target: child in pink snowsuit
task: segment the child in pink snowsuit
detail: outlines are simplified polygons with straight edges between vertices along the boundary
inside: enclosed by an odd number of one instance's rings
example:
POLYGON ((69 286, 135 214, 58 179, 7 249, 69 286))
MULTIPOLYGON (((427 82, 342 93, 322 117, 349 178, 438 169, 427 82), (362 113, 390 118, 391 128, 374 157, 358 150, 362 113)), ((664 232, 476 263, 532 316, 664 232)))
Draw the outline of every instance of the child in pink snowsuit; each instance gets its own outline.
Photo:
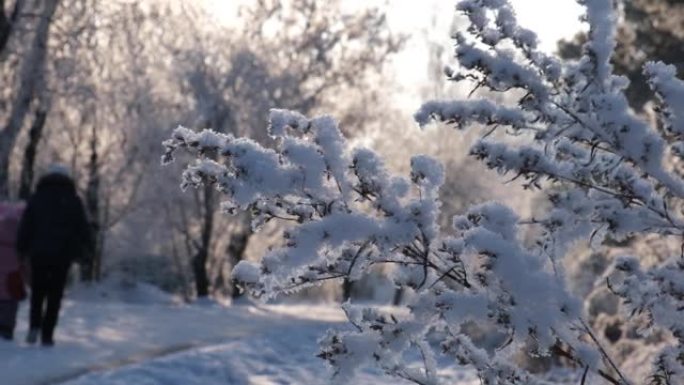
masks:
POLYGON ((18 302, 26 297, 20 266, 20 262, 17 254, 15 245, 19 223, 24 207, 23 203, 18 203, 0 202, 0 338, 8 340, 12 340, 16 322, 16 318, 18 307, 18 302))

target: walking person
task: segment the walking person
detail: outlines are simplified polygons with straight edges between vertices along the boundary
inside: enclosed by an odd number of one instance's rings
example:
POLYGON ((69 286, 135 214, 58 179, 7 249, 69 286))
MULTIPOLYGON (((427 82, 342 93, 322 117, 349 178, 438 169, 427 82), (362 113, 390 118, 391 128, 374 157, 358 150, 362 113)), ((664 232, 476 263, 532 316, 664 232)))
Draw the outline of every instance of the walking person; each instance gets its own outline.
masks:
POLYGON ((26 292, 23 274, 17 254, 15 242, 17 237, 17 231, 20 218, 24 207, 22 203, 0 202, 0 338, 7 340, 13 340, 16 318, 19 302, 26 297, 26 292))
POLYGON ((74 182, 66 168, 62 166, 53 166, 38 182, 36 191, 29 200, 20 223, 17 241, 17 252, 30 266, 31 286, 30 309, 30 327, 26 341, 31 344, 35 343, 40 335, 42 346, 54 346, 54 331, 57 324, 61 302, 70 266, 73 261, 82 259, 87 251, 92 249, 92 239, 82 202, 77 194, 74 182))

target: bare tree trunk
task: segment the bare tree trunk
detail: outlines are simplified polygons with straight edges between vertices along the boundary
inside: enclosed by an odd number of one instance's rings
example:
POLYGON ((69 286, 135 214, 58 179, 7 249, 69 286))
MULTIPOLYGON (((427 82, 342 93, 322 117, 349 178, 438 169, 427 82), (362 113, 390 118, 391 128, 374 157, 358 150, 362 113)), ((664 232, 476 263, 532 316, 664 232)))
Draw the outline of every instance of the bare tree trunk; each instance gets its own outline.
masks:
POLYGON ((16 0, 11 14, 9 16, 5 14, 5 0, 0 0, 0 57, 6 47, 10 37, 13 29, 18 18, 19 13, 23 6, 24 0, 16 0))
POLYGON ((22 164, 19 194, 19 198, 23 200, 28 200, 32 191, 32 187, 34 178, 34 169, 35 161, 38 145, 41 139, 47 115, 47 108, 40 106, 35 113, 35 117, 29 132, 29 140, 25 148, 22 164))
POLYGON ((401 304, 403 298, 404 290, 404 289, 400 287, 396 287, 394 293, 392 303, 395 306, 397 306, 401 304))
POLYGON ((102 251, 102 228, 100 219, 101 217, 99 196, 100 198, 100 184, 99 161, 97 133, 94 123, 91 130, 90 147, 91 152, 88 167, 88 180, 85 197, 86 203, 86 208, 89 214, 90 224, 91 230, 95 240, 95 246, 93 251, 93 255, 86 259, 81 265, 81 280, 88 282, 95 280, 99 280, 101 271, 102 251))
POLYGON ((208 258, 208 250, 201 248, 197 250, 192 262, 195 280, 195 284, 196 294, 198 298, 203 298, 209 296, 209 281, 206 267, 208 258))
POLYGON ((196 253, 193 259, 193 267, 195 278, 195 284, 198 297, 207 297, 209 294, 209 281, 207 268, 214 224, 214 190, 212 186, 206 185, 203 188, 203 219, 201 227, 201 233, 200 244, 196 253))
POLYGON ((12 24, 10 20, 5 13, 5 0, 0 0, 0 52, 3 51, 7 43, 12 28, 12 24))
POLYGON ((343 282, 343 302, 345 302, 351 298, 352 288, 352 281, 348 279, 350 278, 345 278, 343 282))
POLYGON ((12 104, 9 120, 0 134, 0 198, 9 198, 9 171, 11 155, 18 135, 24 123, 25 118, 29 111, 31 102, 39 83, 44 81, 44 67, 47 49, 47 41, 52 18, 57 8, 59 0, 44 0, 45 5, 38 24, 30 49, 20 72, 20 82, 17 95, 12 104))
MULTIPOLYGON (((243 214, 244 218, 241 219, 243 223, 239 227, 239 228, 231 233, 227 250, 228 259, 230 262, 233 269, 240 261, 244 259, 244 255, 248 245, 249 240, 253 233, 251 229, 249 214, 243 214)), ((232 299, 236 299, 242 296, 243 294, 238 287, 234 280, 231 285, 231 295, 232 299)))

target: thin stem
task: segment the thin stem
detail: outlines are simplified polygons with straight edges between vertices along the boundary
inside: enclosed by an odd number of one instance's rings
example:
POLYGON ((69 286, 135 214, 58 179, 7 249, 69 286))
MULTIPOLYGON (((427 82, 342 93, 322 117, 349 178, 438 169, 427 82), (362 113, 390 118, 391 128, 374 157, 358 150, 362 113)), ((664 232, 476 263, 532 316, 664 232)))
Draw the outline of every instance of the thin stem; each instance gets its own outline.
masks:
POLYGON ((580 318, 580 321, 583 327, 592 340, 596 345, 600 351, 603 356, 608 362, 618 375, 624 384, 630 384, 627 380, 623 375, 617 366, 611 358, 598 340, 593 332, 583 319, 580 318))

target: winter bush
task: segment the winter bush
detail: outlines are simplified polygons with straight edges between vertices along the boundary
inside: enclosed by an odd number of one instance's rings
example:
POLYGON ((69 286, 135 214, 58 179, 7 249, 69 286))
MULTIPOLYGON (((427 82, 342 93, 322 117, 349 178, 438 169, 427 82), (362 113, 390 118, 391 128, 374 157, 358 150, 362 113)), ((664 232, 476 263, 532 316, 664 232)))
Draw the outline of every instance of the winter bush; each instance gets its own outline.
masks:
POLYGON ((440 367, 459 364, 476 370, 484 384, 545 384, 547 376, 525 371, 511 359, 516 354, 554 357, 559 362, 576 369, 577 383, 677 384, 684 378, 684 252, 648 269, 640 265, 640 256, 623 255, 609 269, 603 283, 630 310, 626 317, 641 316, 646 322, 638 332, 645 336, 658 330, 669 334, 671 343, 658 352, 648 377, 627 379, 584 318, 582 300, 569 293, 561 260, 575 241, 597 245, 636 234, 655 234, 663 238, 684 238, 684 221, 680 208, 684 190, 682 177, 664 165, 664 158, 684 154, 684 83, 676 78, 674 68, 661 63, 648 63, 643 70, 659 99, 657 128, 631 113, 623 92, 629 81, 612 74, 610 59, 613 50, 616 17, 613 0, 582 0, 590 30, 581 60, 565 63, 538 50, 536 34, 519 26, 507 0, 462 0, 456 8, 469 19, 468 28, 453 35, 459 68, 445 70, 448 80, 468 82, 492 92, 515 92, 518 102, 507 106, 486 98, 426 102, 414 116, 420 125, 443 121, 461 129, 482 129, 482 137, 472 145, 469 153, 490 168, 524 182, 529 189, 546 189, 551 209, 538 218, 521 218, 502 204, 490 203, 471 207, 466 214, 453 218, 453 230, 441 233, 437 222, 440 212, 439 189, 445 178, 441 164, 426 156, 413 156, 409 176, 391 175, 373 150, 350 147, 331 117, 307 118, 295 112, 271 110, 269 132, 278 144, 270 149, 253 141, 207 130, 198 133, 180 126, 166 143, 165 163, 171 161, 178 148, 189 151, 198 157, 183 173, 183 187, 213 184, 226 196, 223 211, 251 210, 254 229, 273 219, 296 224, 283 234, 284 246, 268 253, 259 263, 241 262, 232 275, 255 295, 268 298, 330 280, 348 278, 356 281, 378 265, 395 265, 393 283, 407 290, 407 312, 394 314, 377 308, 342 305, 354 330, 329 332, 322 340, 321 356, 333 366, 336 380, 347 381, 358 367, 373 363, 388 374, 420 384, 441 384, 440 367), (507 337, 495 350, 486 350, 474 343, 464 331, 470 322, 491 326, 507 337), (534 241, 523 242, 521 232, 533 226, 534 241))

